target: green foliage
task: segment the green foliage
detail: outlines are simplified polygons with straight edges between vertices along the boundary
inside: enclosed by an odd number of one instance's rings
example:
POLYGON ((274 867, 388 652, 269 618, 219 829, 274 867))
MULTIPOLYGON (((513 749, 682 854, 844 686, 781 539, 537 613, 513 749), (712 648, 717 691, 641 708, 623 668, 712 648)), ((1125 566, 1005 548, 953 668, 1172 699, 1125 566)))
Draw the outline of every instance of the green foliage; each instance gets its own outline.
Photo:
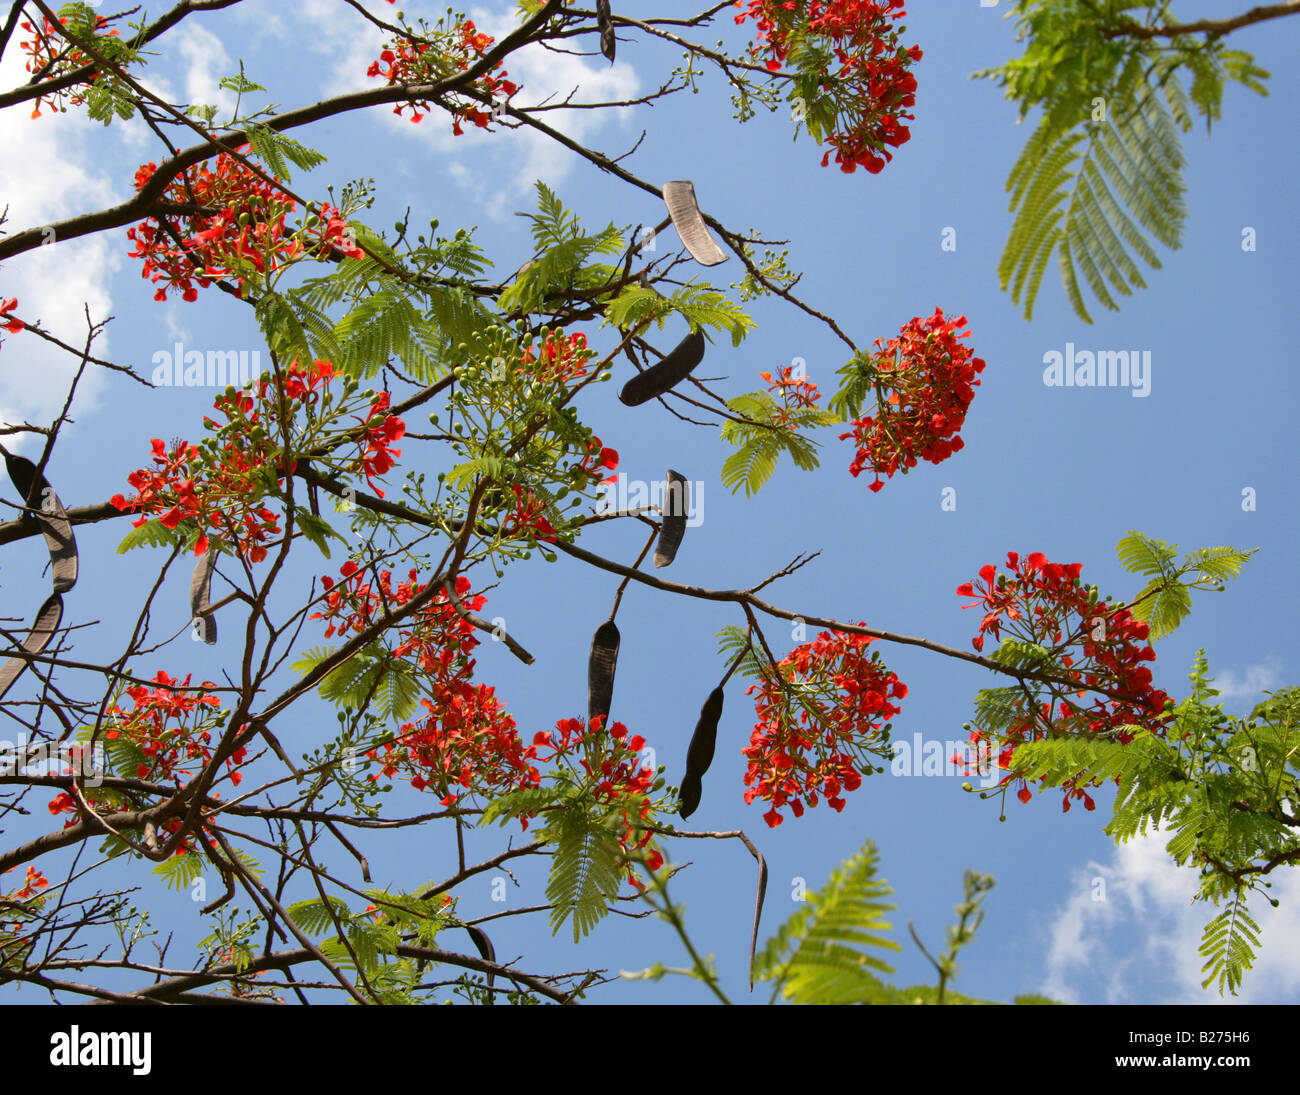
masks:
POLYGON ((1077 315, 1091 323, 1083 292, 1084 284, 1106 309, 1118 309, 1116 298, 1146 286, 1139 263, 1156 270, 1162 265, 1151 241, 1179 249, 1185 212, 1181 133, 1191 129, 1193 108, 1210 123, 1218 118, 1225 83, 1231 79, 1263 95, 1265 73, 1247 53, 1227 49, 1217 37, 1134 38, 1123 30, 1136 24, 1170 22, 1167 4, 1160 0, 1018 0, 1011 11, 1018 17, 1017 41, 1028 41, 1023 57, 974 75, 995 79, 1018 106, 1021 118, 1041 107, 1041 120, 1009 175, 1007 186, 1016 218, 998 268, 1002 284, 1030 318, 1047 263, 1055 253, 1068 298, 1077 315))
POLYGON ((840 419, 832 412, 814 407, 785 406, 764 390, 734 396, 726 405, 737 417, 726 419, 720 435, 738 449, 723 464, 721 475, 724 484, 735 493, 743 487, 748 497, 757 493, 771 477, 783 452, 788 453, 796 466, 805 471, 816 469, 819 465, 817 454, 820 445, 799 431, 832 424, 840 419))
MULTIPOLYGON (((330 671, 320 682, 318 687, 321 697, 339 707, 351 710, 369 709, 384 720, 401 722, 409 719, 418 709, 422 686, 419 674, 403 660, 394 658, 382 643, 376 642, 365 646, 346 662, 330 671)), ((304 675, 335 653, 335 647, 319 646, 307 650, 291 667, 304 675)))
POLYGON ((885 934, 892 928, 883 915, 897 907, 884 901, 893 891, 885 881, 876 879, 878 852, 869 840, 857 854, 835 869, 823 890, 808 894, 806 903, 768 940, 755 960, 755 979, 773 983, 773 1000, 779 995, 790 1002, 832 1004, 875 1002, 881 994, 882 982, 869 971, 892 973, 893 969, 871 951, 900 951, 900 945, 885 934))
POLYGON ((1147 576, 1149 580, 1133 600, 1131 608, 1134 617, 1148 623, 1152 638, 1162 638, 1176 630, 1190 610, 1192 590, 1222 590, 1225 582, 1239 575, 1255 549, 1245 551, 1225 546, 1198 549, 1185 555, 1182 564, 1174 564, 1177 546, 1131 530, 1117 545, 1117 555, 1121 564, 1132 573, 1147 576))
MULTIPOLYGON (((1216 702, 1205 654, 1199 652, 1190 675, 1192 693, 1172 711, 1172 722, 1158 731, 1130 726, 1130 743, 1096 739, 1051 740, 1020 745, 1015 752, 1016 772, 1054 787, 1116 780, 1119 786, 1107 832, 1119 843, 1150 833, 1167 837, 1166 850, 1177 864, 1199 869, 1198 900, 1226 907, 1207 924, 1201 946, 1207 985, 1235 994, 1252 963, 1260 932, 1246 905, 1252 893, 1267 894, 1269 872, 1300 858, 1300 826, 1291 810, 1300 792, 1300 689, 1286 689, 1257 704, 1248 719, 1231 718, 1216 702)), ((1169 545, 1147 544, 1146 566, 1173 558, 1169 545)), ((1135 558, 1142 545, 1130 547, 1135 558)))
MULTIPOLYGON (((293 138, 268 126, 246 121, 244 128, 253 150, 271 174, 287 182, 291 180, 290 163, 307 172, 326 161, 327 157, 293 138)), ((236 90, 243 92, 260 89, 259 85, 241 80, 236 90)))
POLYGON ((623 236, 612 224, 592 236, 585 233, 576 215, 565 209, 555 193, 537 180, 538 212, 524 215, 532 222, 532 235, 538 254, 517 276, 513 284, 501 294, 498 304, 503 313, 524 314, 535 312, 551 296, 566 296, 573 291, 601 286, 617 276, 617 270, 606 264, 590 264, 589 260, 596 255, 618 255, 624 248, 623 236))
POLYGON ((608 911, 608 903, 617 893, 621 879, 622 855, 617 838, 606 818, 589 813, 576 805, 550 812, 543 837, 555 847, 545 896, 553 906, 550 916, 551 927, 556 933, 568 919, 572 921, 574 943, 592 930, 608 911))
POLYGON ((606 322, 622 330, 630 330, 656 323, 661 330, 670 316, 677 314, 685 318, 693 330, 710 327, 725 332, 730 336, 733 346, 738 346, 754 326, 752 318, 723 294, 710 286, 691 283, 680 287, 670 296, 665 296, 652 289, 639 285, 628 285, 605 305, 606 322))
POLYGON ((153 519, 129 531, 118 546, 116 552, 120 554, 145 546, 154 547, 168 546, 173 547, 179 543, 181 538, 179 534, 166 528, 159 520, 153 519))

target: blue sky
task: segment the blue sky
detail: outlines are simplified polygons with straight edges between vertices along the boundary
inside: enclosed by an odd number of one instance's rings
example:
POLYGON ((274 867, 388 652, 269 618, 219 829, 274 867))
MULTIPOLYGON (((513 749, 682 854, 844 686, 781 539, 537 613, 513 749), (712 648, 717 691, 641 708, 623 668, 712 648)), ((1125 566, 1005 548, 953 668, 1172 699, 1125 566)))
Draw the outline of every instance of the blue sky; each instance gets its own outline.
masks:
MULTIPOLYGON (((629 166, 646 179, 693 179, 702 205, 729 226, 787 240, 803 298, 836 318, 861 346, 936 308, 968 316, 975 351, 989 363, 954 459, 893 480, 877 495, 846 473, 853 449, 824 430, 823 468, 809 475, 784 464, 756 499, 728 494, 717 475, 728 448, 712 430, 685 425, 654 404, 626 409, 608 384, 592 392, 581 413, 633 478, 656 479, 670 466, 703 483, 703 514, 665 578, 709 587, 748 587, 806 550, 822 555, 766 592, 777 605, 966 647, 978 623, 953 590, 1011 549, 1084 564, 1083 578, 1122 598, 1138 588, 1115 561, 1114 544, 1131 528, 1192 548, 1216 543, 1261 549, 1227 593, 1201 596, 1183 629, 1157 645, 1156 684, 1179 696, 1196 649, 1205 647, 1230 711, 1245 713, 1264 690, 1295 682, 1297 484, 1292 473, 1296 355, 1290 335, 1300 238, 1289 182, 1300 170, 1294 141, 1300 20, 1279 20, 1232 36, 1272 74, 1269 99, 1230 87, 1220 124, 1188 133, 1186 242, 1121 310, 1080 322, 1049 271, 1031 324, 999 288, 995 268, 1010 224, 1003 181, 1028 132, 994 84, 967 77, 1018 54, 1004 5, 914 3, 906 41, 923 47, 912 139, 878 177, 820 168, 821 152, 780 114, 737 126, 716 80, 649 110, 551 119, 606 154, 621 155, 646 133, 629 166), (1152 391, 1044 387, 1043 355, 1077 349, 1143 349, 1152 355, 1152 391), (1244 228, 1256 230, 1257 250, 1242 251, 1244 228), (956 511, 940 508, 945 488, 956 491, 956 511), (956 230, 956 251, 941 249, 945 229, 956 230)), ((1084 1003, 1202 1001, 1195 944, 1209 912, 1189 904, 1195 877, 1172 866, 1156 837, 1117 849, 1102 832, 1108 800, 1063 815, 1053 793, 1006 810, 960 791, 961 774, 870 777, 839 816, 822 807, 771 831, 740 793, 753 707, 733 680, 694 829, 745 829, 768 856, 771 877, 761 939, 795 910, 796 879, 814 887, 869 838, 895 891, 898 984, 931 980, 927 964, 905 935, 909 918, 932 949, 940 945, 967 866, 997 876, 978 941, 965 952, 957 990, 1003 1001, 1028 991, 1084 1003)), ((523 211, 539 175, 589 224, 657 222, 663 206, 557 149, 508 133, 454 139, 436 116, 417 126, 382 111, 334 119, 300 136, 330 159, 295 184, 316 197, 354 177, 376 178, 375 227, 387 227, 409 205, 416 225, 438 216, 442 230, 473 226, 504 277, 530 254, 523 211)), ((20 257, 0 269, 0 298, 19 295, 29 313, 75 342, 82 303, 115 316, 107 355, 145 371, 160 348, 257 348, 248 310, 209 291, 198 304, 154 304, 121 232, 20 257)), ((218 102, 216 82, 239 63, 287 107, 366 84, 363 68, 378 48, 334 0, 308 0, 301 14, 259 3, 187 22, 149 75, 150 86, 184 100, 218 102)), ((587 645, 615 590, 615 578, 564 559, 517 566, 487 605, 539 659, 525 668, 494 643, 480 648, 480 677, 496 685, 526 734, 583 711, 587 645)), ((614 709, 678 776, 700 705, 723 673, 714 637, 737 613, 633 586, 619 612, 622 643, 614 709)), ((0 166, 0 195, 21 227, 126 198, 135 167, 160 155, 138 122, 104 129, 70 115, 38 121, 0 115, 0 138, 24 151, 0 166)), ((49 471, 66 505, 92 503, 121 490, 153 437, 194 436, 212 393, 188 390, 149 392, 102 373, 86 385, 49 471)), ((743 1001, 754 879, 752 860, 736 842, 682 841, 669 855, 695 864, 673 881, 698 949, 715 955, 728 992, 743 1001)), ((532 918, 505 919, 493 932, 499 956, 522 955, 525 969, 634 968, 686 960, 667 926, 611 916, 579 950, 532 918)), ((828 392, 845 354, 827 330, 777 300, 752 304, 758 328, 739 349, 715 344, 700 369, 730 395, 760 386, 757 375, 799 359, 828 392)), ((883 656, 911 689, 895 725, 896 740, 958 741, 986 672, 924 651, 881 644, 883 656)), ((653 89, 676 61, 673 51, 630 37, 612 68, 601 59, 520 59, 526 96, 542 88, 621 98, 653 89)), ((126 524, 81 529, 84 574, 68 609, 76 622, 103 621, 78 650, 87 656, 123 637, 117 589, 141 588, 151 560, 112 554, 126 524)), ((1281 909, 1259 908, 1264 947, 1241 1000, 1300 1002, 1300 886, 1280 879, 1281 909)), ((68 366, 16 336, 0 352, 0 411, 38 420, 58 407, 68 366)), ((452 853, 439 832, 368 844, 377 880, 410 887, 444 874, 452 853)), ((7 614, 30 615, 45 594, 35 544, 7 550, 0 574, 7 614)), ((142 899, 181 940, 196 937, 192 902, 141 870, 142 899)), ((703 986, 673 978, 605 987, 605 1002, 705 1002, 703 986)), ((182 636, 157 665, 210 678, 239 651, 201 649, 182 636)), ((583 536, 588 549, 630 562, 643 533, 605 525, 583 536)), ((542 901, 543 873, 525 868, 507 889, 511 908, 542 901)), ((328 717, 276 729, 294 753, 314 749, 328 717)), ((487 878, 463 892, 462 912, 498 913, 487 878)), ((504 25, 500 3, 470 12, 488 30, 504 25)), ((734 259, 709 273, 722 288, 741 275, 734 259)), ((175 578, 176 628, 184 627, 186 578, 175 578)), ((335 571, 338 560, 302 563, 315 574, 335 571)), ((1178 12, 1191 19, 1218 6, 1186 4, 1178 12)), ((725 13, 714 37, 737 33, 725 13)), ((411 1, 407 15, 441 8, 411 1)), ((656 5, 623 2, 630 16, 656 5)))

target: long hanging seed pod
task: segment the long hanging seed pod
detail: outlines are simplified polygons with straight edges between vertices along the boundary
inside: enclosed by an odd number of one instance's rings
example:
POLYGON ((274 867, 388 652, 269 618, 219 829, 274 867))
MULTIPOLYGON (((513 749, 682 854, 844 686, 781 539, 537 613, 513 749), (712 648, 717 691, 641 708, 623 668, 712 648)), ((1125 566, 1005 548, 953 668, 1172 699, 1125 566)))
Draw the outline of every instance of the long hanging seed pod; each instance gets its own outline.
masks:
MULTIPOLYGON (((58 593, 52 593, 39 610, 33 626, 21 644, 21 648, 29 655, 39 654, 43 651, 57 630, 62 617, 63 607, 62 596, 58 593)), ((4 695, 30 663, 24 657, 11 657, 0 668, 0 698, 4 695)))
MULTIPOLYGON (((21 643, 21 649, 28 655, 41 654, 57 631, 63 614, 62 594, 73 588, 78 577, 78 554, 71 524, 61 502, 45 478, 30 460, 12 453, 0 446, 10 479, 37 522, 45 540, 52 567, 53 591, 40 608, 32 628, 21 643)), ((0 698, 4 695, 30 663, 26 657, 12 657, 0 667, 0 698)))
POLYGON ((688 748, 685 776, 680 786, 680 800, 679 816, 686 819, 694 812, 699 803, 702 791, 702 778, 709 768, 715 752, 716 734, 723 708, 725 686, 749 650, 747 645, 731 663, 718 686, 709 694, 702 708, 688 748))
POLYGON ((654 365, 628 380, 620 392, 620 401, 627 406, 636 406, 665 393, 687 377, 703 359, 705 348, 705 340, 701 331, 696 330, 687 335, 671 352, 654 365))
POLYGON ((723 710, 724 692, 720 685, 710 693, 703 706, 688 748, 686 775, 681 785, 681 805, 679 813, 683 819, 688 818, 696 809, 700 800, 702 788, 701 778, 707 771, 714 756, 717 728, 723 710))
POLYGON ((616 40, 610 8, 610 0, 596 0, 596 6, 597 22, 599 27, 601 52, 611 63, 615 60, 616 48, 616 40))
POLYGON ((217 625, 215 616, 210 613, 210 589, 217 553, 214 548, 210 547, 197 563, 191 579, 190 592, 191 620, 197 622, 198 631, 196 632, 205 644, 211 645, 217 642, 217 625))
POLYGON ((19 494, 32 511, 45 539, 53 570, 53 591, 60 594, 69 591, 76 583, 78 572, 78 554, 71 524, 60 501, 44 476, 37 474, 36 466, 26 458, 9 452, 1 448, 10 478, 19 494))
MULTIPOLYGON (((496 953, 490 938, 480 927, 470 924, 465 924, 465 929, 470 936, 482 958, 489 962, 496 963, 496 953)), ((489 989, 493 987, 495 979, 495 973, 488 971, 486 984, 489 989)), ((489 996, 489 1002, 493 998, 489 996)))
POLYGON ((594 635, 590 651, 588 677, 588 727, 599 716, 607 721, 610 709, 620 640, 619 631, 612 618, 599 625, 594 635))
POLYGON ((669 469, 666 476, 664 498, 661 508, 662 520, 654 557, 654 564, 657 569, 672 564, 684 536, 690 504, 690 488, 687 479, 677 471, 669 469))
POLYGON ((698 206, 692 182, 685 180, 667 182, 663 188, 662 195, 675 227, 685 247, 696 261, 705 266, 713 266, 726 261, 726 256, 711 236, 698 206))

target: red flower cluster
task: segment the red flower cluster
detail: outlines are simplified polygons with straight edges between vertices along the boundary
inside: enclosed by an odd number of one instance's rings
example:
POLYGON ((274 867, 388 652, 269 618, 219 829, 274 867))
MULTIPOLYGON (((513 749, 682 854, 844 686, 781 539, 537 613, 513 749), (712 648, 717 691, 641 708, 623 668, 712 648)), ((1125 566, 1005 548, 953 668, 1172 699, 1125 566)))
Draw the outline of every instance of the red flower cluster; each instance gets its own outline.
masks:
MULTIPOLYGON (((441 795, 442 805, 451 806, 467 793, 500 794, 513 789, 539 785, 540 776, 534 764, 537 750, 524 744, 493 687, 472 681, 476 661, 469 655, 479 644, 474 627, 458 614, 442 590, 417 613, 390 656, 413 662, 429 695, 420 701, 428 713, 421 721, 402 725, 396 738, 366 755, 382 764, 372 780, 402 773, 418 791, 430 788, 441 795)), ((413 568, 407 580, 393 587, 391 572, 383 569, 373 583, 356 563, 349 560, 340 569, 342 583, 324 576, 325 609, 310 618, 329 620, 325 635, 361 631, 392 609, 402 606, 423 588, 413 568)), ((471 583, 465 576, 457 577, 457 597, 468 610, 477 611, 487 603, 483 595, 470 596, 471 583)))
POLYGON ((804 376, 794 376, 793 366, 784 366, 775 380, 769 372, 760 372, 760 378, 769 382, 768 391, 779 394, 785 406, 775 412, 772 419, 773 423, 786 428, 796 428, 797 424, 791 412, 797 409, 804 410, 813 409, 821 397, 815 382, 804 376))
MULTIPOLYGON (((311 213, 302 229, 294 231, 285 222, 297 205, 272 182, 262 178, 237 158, 222 152, 211 167, 201 163, 177 176, 164 189, 163 201, 206 211, 146 220, 126 233, 136 246, 130 257, 145 258, 141 276, 159 285, 153 299, 164 302, 168 288, 181 291, 184 301, 197 299, 197 286, 207 288, 215 279, 234 274, 242 292, 244 279, 239 267, 249 265, 265 276, 303 257, 327 258, 337 253, 356 258, 363 253, 349 233, 347 223, 335 207, 324 203, 319 213, 311 213)), ((134 176, 137 192, 147 184, 158 169, 153 162, 143 165, 134 176)))
MULTIPOLYGON (((455 72, 467 70, 472 62, 483 57, 495 40, 490 36, 479 32, 473 22, 468 20, 457 26, 442 50, 435 50, 429 41, 403 37, 381 52, 380 57, 368 66, 366 76, 383 77, 389 85, 434 83, 455 72)), ((518 85, 506 78, 509 74, 497 64, 498 71, 485 73, 475 79, 474 88, 497 102, 507 102, 518 92, 518 85)), ((480 128, 487 128, 494 115, 471 104, 458 107, 453 112, 453 134, 463 134, 462 121, 468 120, 480 128)), ((427 100, 414 98, 393 108, 395 113, 400 116, 409 107, 412 122, 419 123, 432 107, 427 100)))
MULTIPOLYGON (((193 519, 199 531, 194 554, 205 554, 212 535, 255 563, 267 555, 266 540, 280 534, 279 514, 262 504, 294 466, 279 449, 280 425, 295 415, 299 406, 313 406, 319 399, 318 390, 337 376, 330 361, 318 360, 308 369, 293 361, 279 385, 265 378, 259 381, 255 396, 246 390, 217 396, 214 407, 225 414, 227 421, 217 429, 218 444, 210 451, 181 440, 169 453, 162 439, 152 439, 154 469, 137 469, 127 477, 137 494, 129 500, 119 493, 109 501, 118 509, 142 513, 137 528, 155 515, 166 528, 175 529, 182 520, 193 519)), ((389 446, 406 432, 402 420, 388 413, 388 396, 385 391, 373 400, 362 422, 358 462, 368 478, 387 472, 402 452, 389 446)))
POLYGON ((605 483, 615 482, 618 477, 611 475, 602 477, 605 471, 616 471, 619 461, 619 455, 616 450, 604 447, 599 437, 593 436, 587 446, 587 452, 574 469, 585 472, 593 479, 605 483))
POLYGON ((556 531, 546 516, 546 503, 536 495, 532 489, 526 489, 515 483, 511 488, 515 501, 515 509, 503 522, 503 531, 511 536, 520 536, 554 543, 556 531))
MULTIPOLYGON (((90 56, 75 46, 70 46, 66 39, 56 32, 54 24, 43 16, 39 30, 27 19, 20 22, 20 28, 32 37, 19 40, 20 49, 28 55, 26 70, 38 80, 47 80, 74 71, 92 62, 90 56)), ((45 101, 54 112, 66 111, 69 106, 78 106, 86 102, 84 92, 72 89, 87 88, 95 83, 102 73, 92 72, 83 81, 38 97, 31 115, 33 119, 41 117, 41 104, 45 101)), ((105 16, 96 16, 95 31, 109 23, 105 16)), ((114 37, 119 35, 117 28, 106 31, 105 37, 114 37)), ((60 16, 58 22, 67 27, 69 18, 60 16)))
POLYGON ((580 332, 565 336, 560 330, 547 331, 541 344, 540 356, 531 347, 524 351, 521 359, 522 365, 540 381, 562 384, 585 377, 589 361, 596 356, 595 352, 588 348, 585 335, 580 332))
MULTIPOLYGON (((750 54, 774 73, 791 61, 802 69, 810 57, 820 63, 832 54, 840 67, 827 66, 816 70, 835 110, 835 124, 827 139, 843 172, 853 173, 858 166, 877 174, 892 157, 891 151, 911 138, 908 126, 918 84, 908 68, 923 56, 919 47, 901 47, 898 20, 907 15, 900 0, 736 0, 736 24, 755 19, 757 41, 750 54)), ((823 156, 822 165, 829 165, 831 152, 823 156)))
POLYGON ((803 815, 805 805, 816 807, 820 792, 837 812, 846 805, 841 793, 858 789, 864 771, 872 767, 868 756, 879 753, 888 741, 889 720, 901 710, 891 700, 904 698, 909 690, 877 656, 864 657, 870 637, 858 634, 821 632, 815 641, 799 646, 775 666, 776 676, 766 671, 748 693, 759 692, 756 707, 759 720, 743 753, 747 758, 745 803, 759 799, 772 804, 764 819, 771 828, 783 823, 779 808, 788 805, 796 818, 803 815))
MULTIPOLYGON (((539 759, 550 762, 577 755, 579 767, 595 782, 595 798, 598 803, 619 807, 622 827, 618 842, 625 855, 650 845, 653 834, 639 826, 651 816, 650 796, 656 776, 651 768, 640 763, 640 755, 646 740, 640 735, 628 736, 628 728, 618 721, 604 734, 602 716, 589 726, 577 718, 558 720, 555 732, 543 731, 535 735, 533 749, 540 750, 539 759)), ((649 870, 658 870, 663 864, 662 853, 652 848, 645 862, 649 870)), ((640 889, 645 884, 630 870, 627 881, 640 889)))
MULTIPOLYGON (((205 689, 216 687, 212 682, 203 682, 196 688, 190 686, 190 675, 180 682, 159 670, 154 679, 155 687, 137 685, 125 690, 133 705, 130 710, 114 705, 106 713, 107 726, 102 735, 107 742, 120 741, 136 748, 141 756, 135 775, 153 782, 172 781, 179 787, 195 777, 212 758, 210 726, 215 725, 204 709, 221 707, 217 696, 203 694, 205 689)), ((51 814, 70 813, 75 816, 65 822, 65 828, 76 824, 77 800, 65 791, 54 797, 47 806, 51 814)), ((243 778, 237 767, 246 759, 246 750, 240 747, 225 761, 232 784, 237 785, 243 778)), ((165 832, 175 832, 183 821, 178 816, 159 827, 165 832)), ((188 839, 178 846, 175 854, 182 854, 189 849, 188 839)), ((98 806, 89 789, 86 801, 93 807, 98 806)))
POLYGON ((18 333, 25 329, 25 323, 16 317, 9 314, 18 304, 17 298, 12 298, 7 301, 0 298, 0 328, 10 333, 18 333))
MULTIPOLYGON (((1163 733, 1167 693, 1153 687, 1151 670, 1144 664, 1156 658, 1148 643, 1149 625, 1135 619, 1127 606, 1109 607, 1080 582, 1081 564, 1053 564, 1040 552, 1023 557, 1013 551, 1006 556, 1009 575, 1000 575, 992 564, 981 567, 979 581, 958 586, 958 595, 978 598, 966 607, 982 606, 986 611, 972 646, 982 651, 986 635, 1001 639, 1004 627, 1011 637, 1046 647, 1059 655, 1054 674, 1078 682, 1078 689, 1048 683, 1038 684, 1042 694, 1016 701, 1016 714, 1002 742, 991 742, 983 731, 972 730, 971 741, 989 752, 998 745, 1000 768, 1011 770, 1015 745, 1052 736, 1102 735, 1126 744, 1133 739, 1125 726, 1142 725, 1163 733), (1120 697, 1100 695, 1085 705, 1086 689, 1100 689, 1121 693, 1120 697)), ((1068 811, 1071 797, 1082 799, 1087 810, 1095 804, 1082 786, 1067 785, 1064 807, 1068 811)), ((1032 794, 1023 778, 1017 796, 1026 803, 1032 794)))
POLYGON ((24 900, 34 896, 39 890, 48 887, 48 879, 37 868, 29 865, 26 869, 26 874, 24 886, 9 895, 10 899, 24 900))
POLYGON ((900 469, 905 473, 921 459, 937 464, 965 446, 959 434, 985 362, 958 340, 969 335, 965 316, 946 320, 939 308, 927 321, 916 316, 900 329, 900 337, 876 342, 877 349, 865 367, 871 373, 876 389, 877 415, 854 419, 852 432, 839 435, 841 440, 852 438, 858 449, 849 469, 855 478, 869 465, 876 478, 869 488, 878 492, 883 486, 882 474, 889 478, 900 469), (885 388, 892 389, 887 398, 881 398, 885 388))
MULTIPOLYGON (((418 572, 413 569, 409 572, 409 580, 393 588, 391 570, 379 571, 377 583, 367 582, 365 571, 352 560, 346 560, 339 569, 344 580, 340 584, 328 575, 322 577, 321 582, 326 592, 324 612, 315 613, 309 618, 331 620, 325 632, 326 638, 349 632, 360 632, 392 608, 405 605, 423 586, 418 581, 418 572)), ((458 581, 458 590, 463 585, 468 592, 468 579, 461 577, 458 581)))
POLYGON ((383 498, 386 494, 373 482, 373 476, 386 474, 395 464, 403 450, 391 448, 393 442, 401 439, 405 434, 405 424, 402 419, 387 413, 390 405, 390 393, 385 390, 377 394, 362 425, 364 429, 362 437, 362 468, 368 483, 378 497, 383 498))

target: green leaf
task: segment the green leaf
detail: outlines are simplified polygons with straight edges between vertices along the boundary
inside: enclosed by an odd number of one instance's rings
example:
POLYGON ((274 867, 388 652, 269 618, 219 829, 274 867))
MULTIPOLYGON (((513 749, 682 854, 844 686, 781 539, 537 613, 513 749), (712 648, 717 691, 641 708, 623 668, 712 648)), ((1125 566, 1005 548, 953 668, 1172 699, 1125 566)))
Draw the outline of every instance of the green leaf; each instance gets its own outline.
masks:
POLYGON ((158 520, 154 519, 142 525, 133 528, 126 535, 116 549, 116 553, 120 554, 145 546, 155 547, 164 546, 173 547, 182 541, 180 535, 168 529, 158 520))
POLYGON ((608 910, 608 903, 616 896, 620 883, 621 852, 616 835, 598 818, 592 818, 575 804, 551 813, 544 833, 547 840, 555 844, 546 896, 553 907, 550 917, 551 927, 556 934, 565 922, 571 920, 575 943, 591 931, 608 910))
POLYGON ((834 870, 822 891, 808 894, 806 903, 769 939, 755 962, 755 979, 773 982, 775 993, 794 1003, 811 1004, 867 1003, 880 998, 885 987, 871 971, 890 973, 894 970, 871 951, 902 949, 885 934, 892 928, 883 915, 897 907, 882 900, 893 892, 886 882, 875 879, 879 855, 870 841, 853 857, 834 870))

